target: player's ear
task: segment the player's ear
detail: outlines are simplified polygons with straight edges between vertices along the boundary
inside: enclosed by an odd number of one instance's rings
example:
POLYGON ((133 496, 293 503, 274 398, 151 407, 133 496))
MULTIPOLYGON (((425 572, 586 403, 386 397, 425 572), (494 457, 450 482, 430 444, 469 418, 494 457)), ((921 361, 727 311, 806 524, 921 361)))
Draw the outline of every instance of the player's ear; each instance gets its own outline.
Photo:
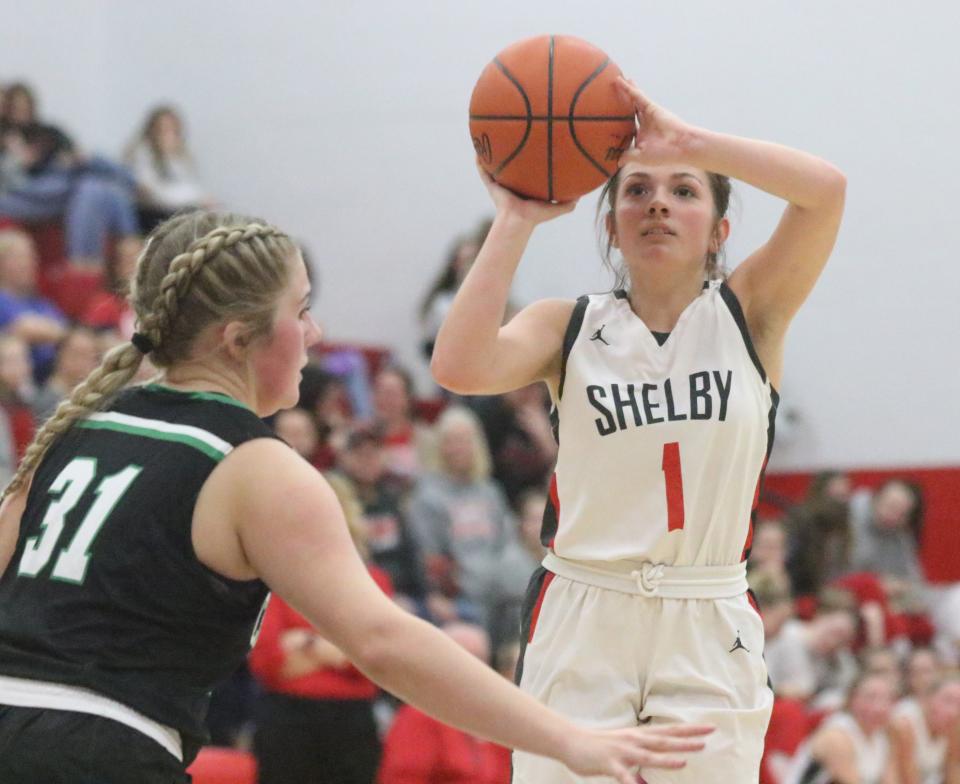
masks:
POLYGON ((730 230, 730 221, 725 217, 719 220, 715 226, 712 235, 709 246, 709 251, 714 254, 718 254, 721 248, 729 236, 730 230))
POLYGON ((222 341, 224 348, 232 359, 239 361, 244 361, 250 342, 250 326, 240 321, 229 321, 222 329, 222 341))

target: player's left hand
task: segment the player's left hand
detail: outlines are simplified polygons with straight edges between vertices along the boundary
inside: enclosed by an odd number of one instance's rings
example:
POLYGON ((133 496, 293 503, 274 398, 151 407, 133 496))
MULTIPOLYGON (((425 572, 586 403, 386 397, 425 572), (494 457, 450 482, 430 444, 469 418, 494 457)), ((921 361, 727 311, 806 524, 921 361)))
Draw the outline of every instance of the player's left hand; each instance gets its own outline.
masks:
POLYGON ((678 769, 685 766, 685 755, 700 751, 705 747, 705 736, 715 730, 713 726, 676 724, 603 731, 581 729, 577 735, 569 738, 566 752, 560 759, 572 770, 583 775, 605 775, 613 777, 619 784, 637 784, 637 769, 650 768, 678 769))
POLYGON ((633 102, 637 116, 638 126, 634 146, 627 151, 621 159, 621 165, 631 158, 651 165, 677 163, 685 162, 690 153, 692 144, 696 136, 695 129, 670 112, 653 102, 642 93, 636 83, 621 76, 618 80, 618 86, 633 102))

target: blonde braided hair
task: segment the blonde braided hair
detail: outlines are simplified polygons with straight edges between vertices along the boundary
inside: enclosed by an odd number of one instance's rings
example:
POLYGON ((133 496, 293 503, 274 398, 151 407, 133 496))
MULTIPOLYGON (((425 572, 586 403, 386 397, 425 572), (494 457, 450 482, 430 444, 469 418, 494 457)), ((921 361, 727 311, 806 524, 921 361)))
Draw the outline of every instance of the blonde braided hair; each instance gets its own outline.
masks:
MULTIPOLYGON (((278 299, 289 279, 289 260, 298 250, 284 233, 260 220, 227 213, 199 211, 171 218, 152 232, 138 261, 131 296, 141 333, 150 341, 152 363, 163 369, 189 357, 196 336, 211 324, 228 320, 242 321, 249 326, 248 339, 271 332, 278 299)), ((97 368, 73 390, 38 431, 3 494, 3 498, 23 488, 49 449, 76 421, 106 406, 117 392, 134 379, 144 355, 134 343, 123 343, 110 350, 97 368)))

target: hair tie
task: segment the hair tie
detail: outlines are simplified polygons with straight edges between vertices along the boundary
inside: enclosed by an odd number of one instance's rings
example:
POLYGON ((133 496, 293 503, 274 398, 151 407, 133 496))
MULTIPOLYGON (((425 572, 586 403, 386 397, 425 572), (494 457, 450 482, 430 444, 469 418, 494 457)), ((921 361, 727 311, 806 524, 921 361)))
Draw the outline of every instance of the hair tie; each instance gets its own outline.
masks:
POLYGON ((151 339, 142 333, 136 332, 132 335, 131 342, 141 353, 145 355, 154 351, 155 347, 151 339))

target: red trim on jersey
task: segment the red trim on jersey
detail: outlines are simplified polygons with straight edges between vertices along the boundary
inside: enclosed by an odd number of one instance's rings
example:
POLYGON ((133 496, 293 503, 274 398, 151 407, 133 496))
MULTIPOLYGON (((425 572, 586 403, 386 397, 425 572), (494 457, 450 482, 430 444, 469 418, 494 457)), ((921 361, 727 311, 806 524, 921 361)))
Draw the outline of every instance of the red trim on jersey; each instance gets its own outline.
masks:
POLYGON ((549 490, 549 501, 553 505, 556 522, 556 529, 552 538, 551 538, 548 546, 552 550, 555 541, 556 533, 559 529, 560 513, 560 504, 558 490, 557 476, 555 472, 551 475, 549 490))
POLYGON ((532 643, 546 591, 556 574, 548 571, 546 573, 536 602, 532 609, 529 633, 527 643, 532 643))

